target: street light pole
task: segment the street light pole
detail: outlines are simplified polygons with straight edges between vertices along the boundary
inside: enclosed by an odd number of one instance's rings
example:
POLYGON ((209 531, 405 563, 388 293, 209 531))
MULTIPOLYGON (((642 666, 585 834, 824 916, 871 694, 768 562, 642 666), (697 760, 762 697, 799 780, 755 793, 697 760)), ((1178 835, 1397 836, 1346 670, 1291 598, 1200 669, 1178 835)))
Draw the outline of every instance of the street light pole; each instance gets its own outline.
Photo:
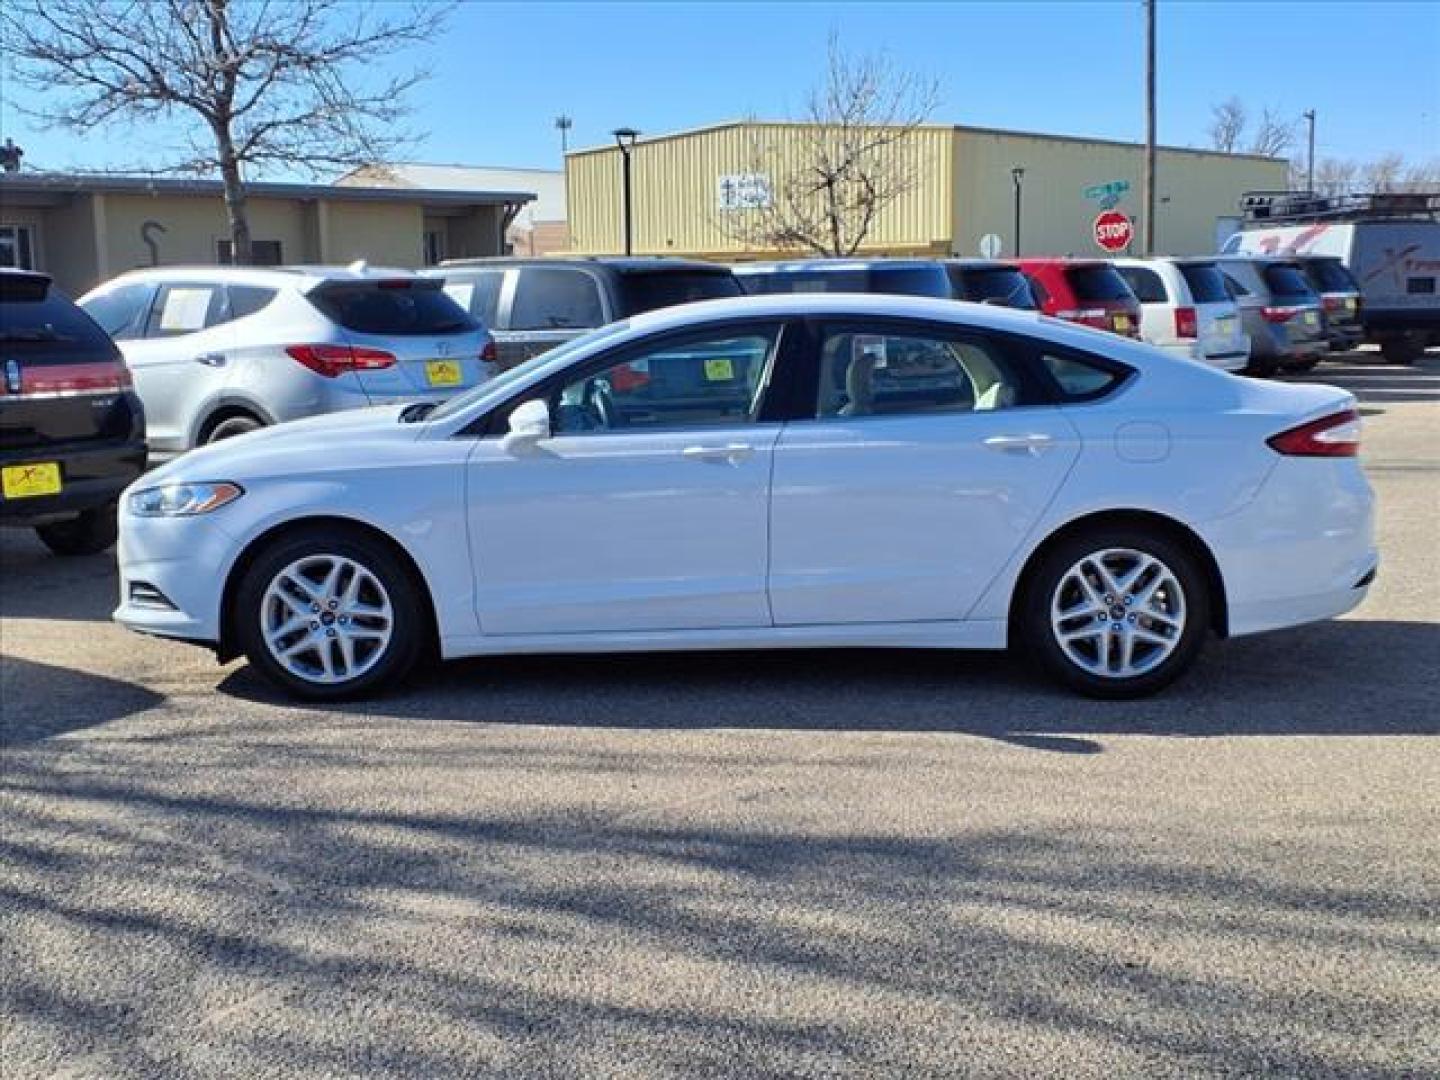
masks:
POLYGON ((562 148, 562 159, 568 152, 568 133, 573 126, 573 119, 567 115, 562 114, 554 119, 554 126, 560 133, 562 148))
POLYGON ((1308 125, 1307 179, 1306 186, 1306 194, 1314 194, 1315 141, 1315 130, 1316 114, 1315 109, 1305 111, 1302 115, 1308 125))
POLYGON ((1147 256, 1153 255, 1155 250, 1156 170, 1156 73, 1155 69, 1156 41, 1156 0, 1145 0, 1146 36, 1146 138, 1143 187, 1144 222, 1143 231, 1143 253, 1147 256))
POLYGON ((1021 253, 1021 203, 1022 181, 1026 169, 1017 166, 1011 168, 1012 181, 1014 189, 1014 218, 1013 235, 1014 253, 1017 258, 1021 253))
POLYGON ((612 133, 622 154, 622 203, 624 246, 624 254, 628 256, 633 253, 632 238, 632 198, 631 175, 631 152, 639 133, 634 128, 619 128, 612 133))

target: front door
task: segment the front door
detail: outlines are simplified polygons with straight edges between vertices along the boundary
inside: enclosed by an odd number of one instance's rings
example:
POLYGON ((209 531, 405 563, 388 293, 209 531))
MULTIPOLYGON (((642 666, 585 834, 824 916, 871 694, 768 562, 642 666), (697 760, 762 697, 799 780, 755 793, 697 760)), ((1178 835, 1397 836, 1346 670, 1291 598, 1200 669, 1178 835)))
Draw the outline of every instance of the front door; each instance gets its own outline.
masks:
POLYGON ((552 436, 527 449, 507 450, 498 435, 479 440, 468 467, 470 541, 481 631, 488 635, 684 630, 770 626, 766 581, 770 472, 781 424, 762 420, 764 389, 781 334, 778 324, 748 324, 700 331, 610 353, 539 391, 551 414, 552 436))
POLYGON ((812 417, 788 423, 776 447, 772 498, 770 595, 776 626, 962 620, 1019 547, 1056 492, 1079 450, 1078 435, 1060 410, 1046 403, 1019 361, 1002 343, 957 328, 919 329, 859 323, 829 325, 821 332, 818 393, 812 417))

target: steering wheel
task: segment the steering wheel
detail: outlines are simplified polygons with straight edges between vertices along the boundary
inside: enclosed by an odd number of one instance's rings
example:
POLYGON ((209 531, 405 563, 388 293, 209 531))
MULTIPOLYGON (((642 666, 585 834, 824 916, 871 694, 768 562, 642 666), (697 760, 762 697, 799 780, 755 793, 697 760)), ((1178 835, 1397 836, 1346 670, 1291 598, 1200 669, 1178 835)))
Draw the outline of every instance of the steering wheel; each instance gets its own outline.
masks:
POLYGON ((599 430, 613 430, 625 426, 624 414, 616 402, 614 393, 608 381, 601 379, 594 379, 588 388, 586 404, 586 410, 594 419, 599 430))

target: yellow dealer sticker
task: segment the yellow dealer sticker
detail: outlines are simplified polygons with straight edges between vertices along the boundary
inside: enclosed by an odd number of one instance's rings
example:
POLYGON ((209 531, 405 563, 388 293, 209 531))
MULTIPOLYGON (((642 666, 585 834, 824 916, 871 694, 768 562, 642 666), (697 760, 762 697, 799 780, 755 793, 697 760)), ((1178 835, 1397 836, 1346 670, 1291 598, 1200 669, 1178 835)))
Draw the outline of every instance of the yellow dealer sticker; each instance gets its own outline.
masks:
POLYGON ((16 499, 57 494, 62 488, 60 468, 57 463, 39 463, 7 467, 0 471, 0 483, 3 487, 3 494, 6 499, 16 499))
POLYGON ((454 360, 435 359, 426 362, 427 380, 430 386, 444 387, 461 385, 462 380, 462 373, 460 363, 454 360))
POLYGON ((707 381, 731 381, 734 377, 734 368, 733 361, 729 358, 711 358, 705 360, 704 369, 707 381))

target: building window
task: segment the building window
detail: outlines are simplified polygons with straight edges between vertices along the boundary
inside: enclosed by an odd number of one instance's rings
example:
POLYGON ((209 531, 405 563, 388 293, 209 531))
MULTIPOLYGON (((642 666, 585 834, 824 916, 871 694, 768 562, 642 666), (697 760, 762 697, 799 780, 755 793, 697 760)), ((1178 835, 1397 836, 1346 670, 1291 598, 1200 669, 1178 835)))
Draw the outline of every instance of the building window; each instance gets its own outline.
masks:
POLYGON ((446 256, 443 230, 437 229, 426 229, 423 236, 423 251, 424 265, 431 266, 438 265, 446 256))
POLYGON ((0 267, 34 270, 34 253, 33 232, 29 226, 13 225, 0 226, 0 267))
MULTIPOLYGON (((255 266, 278 266, 283 264, 282 249, 281 242, 276 240, 251 240, 251 264, 255 266)), ((220 265, 233 265, 233 244, 231 240, 222 239, 217 242, 217 260, 220 265)))

